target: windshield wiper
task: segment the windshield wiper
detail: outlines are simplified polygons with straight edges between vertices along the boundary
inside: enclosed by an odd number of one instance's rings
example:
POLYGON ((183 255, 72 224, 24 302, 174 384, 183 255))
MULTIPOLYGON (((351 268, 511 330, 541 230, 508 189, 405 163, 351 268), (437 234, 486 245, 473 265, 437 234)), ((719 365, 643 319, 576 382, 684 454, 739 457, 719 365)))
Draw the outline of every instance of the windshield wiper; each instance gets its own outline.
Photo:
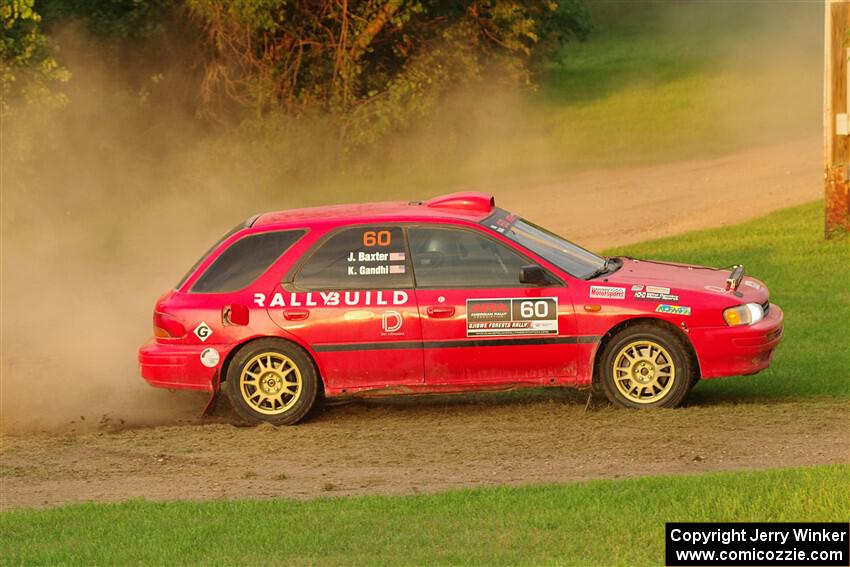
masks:
POLYGON ((588 280, 610 273, 614 273, 622 267, 623 263, 619 258, 614 258, 606 257, 603 267, 593 272, 583 279, 588 280))
POLYGON ((606 257, 603 266, 599 269, 596 270, 584 278, 587 280, 593 279, 602 275, 606 274, 608 271, 610 262, 610 258, 606 257))

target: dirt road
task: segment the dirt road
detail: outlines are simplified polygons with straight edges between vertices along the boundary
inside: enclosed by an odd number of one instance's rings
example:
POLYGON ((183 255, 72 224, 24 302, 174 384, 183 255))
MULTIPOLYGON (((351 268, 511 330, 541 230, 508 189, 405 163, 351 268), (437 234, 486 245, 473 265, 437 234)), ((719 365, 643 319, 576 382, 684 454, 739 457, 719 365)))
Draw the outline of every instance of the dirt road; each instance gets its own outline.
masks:
POLYGON ((541 180, 528 187, 507 186, 502 190, 496 189, 498 204, 557 231, 575 242, 591 248, 603 248, 672 235, 691 230, 735 224, 772 211, 821 198, 823 189, 822 142, 821 138, 806 138, 767 146, 720 157, 622 169, 594 170, 550 180, 541 180))
MULTIPOLYGON (((84 500, 271 497, 430 491, 456 487, 761 468, 850 461, 848 403, 834 401, 704 405, 662 412, 627 412, 603 407, 585 412, 586 394, 564 392, 356 403, 328 408, 297 428, 241 428, 200 420, 205 395, 154 390, 144 385, 136 373, 135 350, 148 334, 152 301, 191 263, 183 258, 163 257, 161 265, 144 265, 144 272, 97 271, 97 286, 66 279, 55 302, 42 301, 43 313, 32 313, 39 306, 4 305, 5 316, 17 315, 15 333, 4 336, 0 470, 0 508, 51 505, 84 500), (55 316, 57 305, 76 316, 67 323, 80 326, 80 331, 25 323, 55 316), (51 391, 51 404, 33 405, 33 391, 51 391), (29 371, 37 358, 41 373, 29 371)), ((592 248, 617 245, 704 227, 735 223, 773 210, 818 198, 821 190, 820 140, 807 139, 714 159, 619 170, 587 172, 529 186, 494 187, 499 203, 592 248)))
POLYGON ((402 402, 360 402, 325 409, 300 426, 276 429, 270 426, 243 428, 226 425, 164 427, 70 435, 4 439, 1 508, 52 505, 89 500, 114 501, 131 498, 164 499, 303 498, 371 493, 403 494, 499 484, 549 483, 585 479, 767 468, 848 462, 848 402, 832 401, 705 405, 666 411, 646 412, 585 408, 586 395, 554 392, 544 395, 422 399, 402 402))

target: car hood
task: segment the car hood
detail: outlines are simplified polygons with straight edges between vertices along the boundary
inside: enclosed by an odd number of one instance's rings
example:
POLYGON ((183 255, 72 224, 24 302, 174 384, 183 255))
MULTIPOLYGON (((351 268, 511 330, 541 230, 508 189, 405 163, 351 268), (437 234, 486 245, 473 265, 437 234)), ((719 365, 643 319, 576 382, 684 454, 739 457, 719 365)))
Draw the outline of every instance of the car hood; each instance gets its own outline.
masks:
POLYGON ((623 265, 619 270, 605 278, 609 284, 616 284, 632 286, 650 286, 670 288, 670 293, 688 292, 728 297, 730 304, 749 302, 763 303, 768 300, 769 291, 763 283, 756 279, 745 275, 736 292, 728 291, 725 283, 731 273, 731 269, 717 269, 702 266, 626 258, 621 258, 623 265))

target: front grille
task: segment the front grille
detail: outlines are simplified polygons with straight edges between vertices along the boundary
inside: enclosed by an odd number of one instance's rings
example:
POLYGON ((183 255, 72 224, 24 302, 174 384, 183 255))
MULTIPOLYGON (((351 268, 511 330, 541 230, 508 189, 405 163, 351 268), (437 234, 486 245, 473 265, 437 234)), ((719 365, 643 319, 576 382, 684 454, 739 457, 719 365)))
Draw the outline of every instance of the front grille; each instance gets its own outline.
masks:
POLYGON ((761 304, 765 316, 768 314, 770 303, 769 301, 765 301, 765 302, 761 304))

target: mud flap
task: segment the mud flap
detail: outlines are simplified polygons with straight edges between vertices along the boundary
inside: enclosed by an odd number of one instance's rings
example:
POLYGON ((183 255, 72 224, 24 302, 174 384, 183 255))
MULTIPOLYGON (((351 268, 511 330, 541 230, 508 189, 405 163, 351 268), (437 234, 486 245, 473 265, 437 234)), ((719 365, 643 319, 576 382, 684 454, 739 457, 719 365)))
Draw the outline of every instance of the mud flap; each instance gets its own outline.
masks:
POLYGON ((220 379, 219 372, 216 372, 212 380, 212 392, 210 398, 203 411, 200 417, 205 418, 211 416, 215 409, 220 392, 220 379))

